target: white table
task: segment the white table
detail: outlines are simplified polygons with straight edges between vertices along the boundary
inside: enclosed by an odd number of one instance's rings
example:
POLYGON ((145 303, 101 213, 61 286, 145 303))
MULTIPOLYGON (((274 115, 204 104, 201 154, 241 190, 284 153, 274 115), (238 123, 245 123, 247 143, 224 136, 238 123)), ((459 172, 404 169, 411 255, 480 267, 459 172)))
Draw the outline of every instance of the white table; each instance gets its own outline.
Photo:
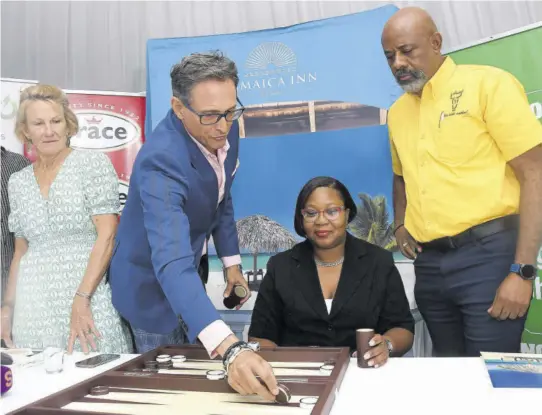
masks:
MULTIPOLYGON (((376 369, 358 369, 356 363, 356 359, 352 359, 340 389, 331 415, 382 414, 419 415, 455 415, 486 414, 497 415, 530 414, 538 413, 542 396, 542 389, 493 389, 483 361, 477 358, 452 359, 442 358, 396 358, 390 360, 384 367, 376 369)), ((2 413, 15 410, 94 376, 132 359, 138 355, 124 355, 118 360, 94 369, 79 369, 74 366, 75 362, 86 358, 81 354, 73 356, 62 374, 48 375, 41 366, 14 371, 14 387, 2 400, 2 413)))
POLYGON ((107 364, 91 369, 75 368, 75 363, 97 354, 90 352, 87 356, 82 353, 75 353, 70 356, 66 356, 65 365, 63 372, 56 374, 46 374, 43 364, 27 368, 15 366, 12 367, 13 375, 13 387, 7 394, 3 396, 0 402, 1 413, 4 414, 16 410, 69 387, 113 368, 138 356, 139 355, 129 354, 123 355, 118 359, 107 364))
POLYGON ((479 358, 393 358, 382 368, 374 369, 358 369, 355 359, 352 359, 338 394, 336 402, 331 415, 364 414, 437 415, 463 415, 480 414, 503 415, 540 413, 540 403, 542 399, 542 389, 494 389, 483 361, 479 358))

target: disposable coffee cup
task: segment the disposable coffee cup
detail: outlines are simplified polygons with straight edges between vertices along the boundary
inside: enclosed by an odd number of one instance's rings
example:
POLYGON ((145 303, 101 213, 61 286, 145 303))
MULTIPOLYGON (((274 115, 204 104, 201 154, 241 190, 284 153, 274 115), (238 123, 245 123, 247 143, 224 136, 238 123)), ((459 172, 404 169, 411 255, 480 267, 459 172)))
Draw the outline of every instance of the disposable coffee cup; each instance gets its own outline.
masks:
POLYGON ((356 329, 356 335, 357 357, 357 363, 358 367, 363 368, 372 368, 368 365, 368 361, 364 359, 365 353, 371 348, 369 345, 370 340, 374 337, 374 330, 368 328, 356 329))
POLYGON ((225 298, 223 301, 225 307, 229 309, 233 309, 234 308, 240 304, 243 298, 245 298, 248 294, 247 290, 241 285, 235 285, 229 297, 225 298))

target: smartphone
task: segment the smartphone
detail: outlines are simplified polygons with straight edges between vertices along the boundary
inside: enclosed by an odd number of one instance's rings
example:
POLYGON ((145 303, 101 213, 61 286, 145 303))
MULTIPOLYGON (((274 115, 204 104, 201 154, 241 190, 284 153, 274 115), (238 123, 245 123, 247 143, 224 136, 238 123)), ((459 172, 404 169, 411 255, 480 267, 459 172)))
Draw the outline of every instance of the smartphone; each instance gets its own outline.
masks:
POLYGON ((95 356, 94 356, 76 363, 76 367, 83 368, 94 368, 101 365, 105 364, 120 358, 120 355, 116 354, 100 354, 95 356))

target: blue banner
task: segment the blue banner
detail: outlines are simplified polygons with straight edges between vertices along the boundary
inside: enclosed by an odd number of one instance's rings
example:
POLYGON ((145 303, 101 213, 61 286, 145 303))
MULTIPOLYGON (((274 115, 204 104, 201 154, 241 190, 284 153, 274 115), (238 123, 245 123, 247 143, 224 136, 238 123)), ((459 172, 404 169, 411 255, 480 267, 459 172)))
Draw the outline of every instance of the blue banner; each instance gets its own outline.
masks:
POLYGON ((390 5, 365 12, 306 23, 284 28, 234 34, 184 38, 150 39, 147 45, 147 128, 154 129, 169 108, 171 94, 170 71, 172 66, 190 53, 219 49, 236 62, 240 73, 239 96, 244 105, 273 102, 303 101, 332 99, 340 101, 354 102, 386 109, 402 94, 391 74, 381 47, 381 34, 384 24, 398 8, 390 5))
MULTIPOLYGON (((258 232, 257 226, 272 226, 285 242, 289 239, 301 240, 293 230, 294 205, 300 188, 312 177, 323 175, 335 177, 347 186, 359 208, 358 216, 349 230, 357 236, 397 252, 393 235, 393 212, 391 204, 392 174, 387 128, 385 124, 387 110, 402 93, 391 73, 382 50, 380 38, 384 24, 398 9, 394 6, 385 6, 370 11, 276 29, 228 35, 150 40, 147 46, 147 129, 153 129, 169 109, 171 96, 170 71, 172 66, 190 53, 219 49, 237 63, 240 79, 238 90, 239 98, 247 108, 240 122, 241 139, 240 152, 240 165, 232 191, 236 221, 253 221, 252 232, 258 232), (265 225, 258 225, 258 218, 266 217, 265 225)), ((255 251, 241 244, 244 267, 261 276, 270 255, 283 248, 278 241, 275 249, 269 248, 273 243, 261 240, 262 248, 255 251)), ((211 243, 210 272, 220 272, 222 267, 211 243)))

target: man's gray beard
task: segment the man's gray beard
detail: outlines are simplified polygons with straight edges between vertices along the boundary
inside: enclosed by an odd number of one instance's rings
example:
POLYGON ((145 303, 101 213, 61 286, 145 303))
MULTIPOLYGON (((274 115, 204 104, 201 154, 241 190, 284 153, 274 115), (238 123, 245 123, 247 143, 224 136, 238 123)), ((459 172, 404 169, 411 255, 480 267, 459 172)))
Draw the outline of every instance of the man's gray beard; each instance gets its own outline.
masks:
POLYGON ((399 84, 404 91, 408 93, 415 94, 419 94, 423 89, 428 80, 424 73, 423 75, 422 73, 422 77, 418 79, 416 79, 406 84, 399 84))

